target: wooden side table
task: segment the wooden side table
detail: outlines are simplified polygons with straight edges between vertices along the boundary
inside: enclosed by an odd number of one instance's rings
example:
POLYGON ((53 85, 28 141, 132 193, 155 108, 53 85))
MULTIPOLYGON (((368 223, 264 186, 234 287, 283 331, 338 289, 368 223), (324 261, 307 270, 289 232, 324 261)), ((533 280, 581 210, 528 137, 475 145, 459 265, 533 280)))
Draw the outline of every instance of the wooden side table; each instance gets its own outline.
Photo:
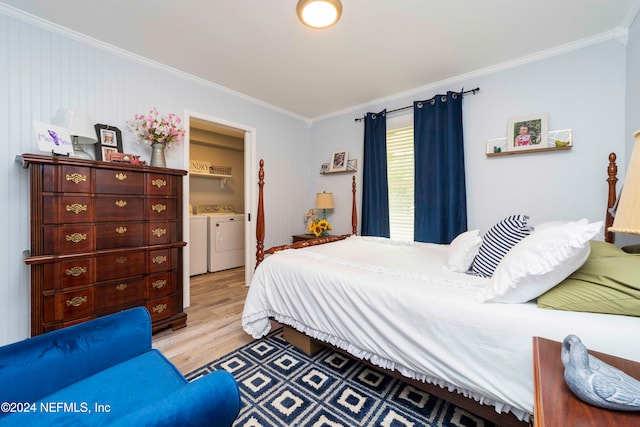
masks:
MULTIPOLYGON (((629 412, 606 410, 587 404, 576 397, 566 384, 564 377, 564 367, 561 360, 561 343, 538 337, 533 337, 534 378, 535 408, 535 426, 556 427, 591 427, 625 427, 640 426, 640 412, 629 412)), ((640 363, 593 351, 588 353, 640 380, 640 363)))
POLYGON ((314 234, 301 234, 299 235, 293 235, 292 238, 292 243, 295 243, 301 241, 305 241, 317 238, 314 234))

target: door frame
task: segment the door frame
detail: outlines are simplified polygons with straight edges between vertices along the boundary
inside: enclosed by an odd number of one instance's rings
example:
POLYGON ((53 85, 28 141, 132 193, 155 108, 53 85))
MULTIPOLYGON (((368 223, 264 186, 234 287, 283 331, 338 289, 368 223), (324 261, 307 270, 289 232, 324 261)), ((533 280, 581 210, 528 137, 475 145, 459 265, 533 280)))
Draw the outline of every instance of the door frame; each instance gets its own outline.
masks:
MULTIPOLYGON (((245 286, 249 286, 255 267, 255 248, 257 244, 255 229, 256 229, 257 202, 256 198, 257 186, 256 150, 256 131, 254 127, 239 123, 233 122, 217 117, 185 109, 184 115, 185 133, 183 148, 184 169, 189 171, 190 153, 190 119, 194 118, 207 121, 211 123, 233 128, 244 132, 244 168, 245 244, 245 286)), ((186 309, 190 305, 190 288, 189 263, 190 259, 189 240, 189 217, 188 212, 190 184, 188 179, 183 179, 183 212, 188 213, 183 216, 183 240, 188 243, 183 253, 183 305, 186 309)))

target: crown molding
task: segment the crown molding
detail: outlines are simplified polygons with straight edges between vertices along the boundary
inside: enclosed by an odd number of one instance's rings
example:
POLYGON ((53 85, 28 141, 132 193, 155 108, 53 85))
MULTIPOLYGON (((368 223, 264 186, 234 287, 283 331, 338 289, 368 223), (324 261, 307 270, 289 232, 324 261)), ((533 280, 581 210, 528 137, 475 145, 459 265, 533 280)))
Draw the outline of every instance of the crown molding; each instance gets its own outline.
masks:
POLYGON ((0 2, 0 13, 47 31, 84 44, 113 54, 123 58, 147 65, 151 67, 165 71, 178 77, 242 99, 251 103, 271 110, 304 122, 311 127, 312 120, 308 118, 269 103, 196 76, 174 68, 99 40, 15 8, 0 2))

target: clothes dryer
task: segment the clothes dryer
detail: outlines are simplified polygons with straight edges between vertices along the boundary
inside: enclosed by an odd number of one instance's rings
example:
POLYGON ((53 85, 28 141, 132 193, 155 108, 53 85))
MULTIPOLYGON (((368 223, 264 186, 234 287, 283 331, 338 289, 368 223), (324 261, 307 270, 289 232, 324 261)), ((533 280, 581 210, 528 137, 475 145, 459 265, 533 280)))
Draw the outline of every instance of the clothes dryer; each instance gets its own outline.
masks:
POLYGON ((235 213, 231 205, 199 205, 197 208, 198 215, 203 215, 208 217, 208 234, 207 232, 208 248, 207 269, 210 273, 237 267, 244 265, 244 238, 245 218, 244 214, 235 213))

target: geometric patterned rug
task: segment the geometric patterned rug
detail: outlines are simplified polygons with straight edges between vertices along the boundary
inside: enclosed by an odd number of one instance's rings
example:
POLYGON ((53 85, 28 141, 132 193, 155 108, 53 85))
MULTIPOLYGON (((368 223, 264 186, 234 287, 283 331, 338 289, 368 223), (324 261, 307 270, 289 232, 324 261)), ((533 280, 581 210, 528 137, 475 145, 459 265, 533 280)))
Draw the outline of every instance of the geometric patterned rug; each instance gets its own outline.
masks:
POLYGON ((283 340, 282 329, 278 329, 266 337, 248 344, 186 375, 187 380, 191 381, 212 371, 223 369, 229 372, 235 377, 241 392, 241 410, 233 426, 254 427, 282 426, 337 427, 373 426, 391 427, 424 426, 489 427, 494 425, 445 401, 415 388, 339 353, 327 348, 310 357, 283 340))

